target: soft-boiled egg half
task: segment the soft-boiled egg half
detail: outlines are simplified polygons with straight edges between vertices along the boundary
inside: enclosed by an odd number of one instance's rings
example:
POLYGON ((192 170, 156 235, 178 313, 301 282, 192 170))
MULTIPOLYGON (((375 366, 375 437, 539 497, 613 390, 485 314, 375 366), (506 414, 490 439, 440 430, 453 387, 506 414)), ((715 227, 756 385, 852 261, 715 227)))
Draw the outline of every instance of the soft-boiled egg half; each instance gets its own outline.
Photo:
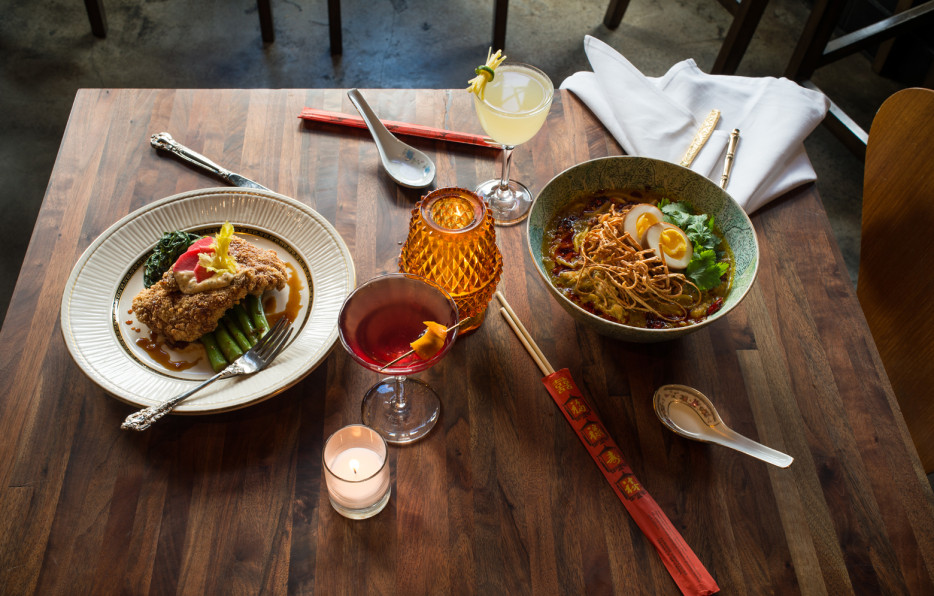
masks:
POLYGON ((685 233, 678 226, 665 222, 661 222, 651 226, 645 233, 645 241, 643 245, 654 250, 657 255, 661 256, 670 269, 685 269, 690 262, 693 252, 692 244, 685 233))
POLYGON ((627 213, 623 222, 624 231, 628 233, 641 247, 646 248, 645 236, 648 229, 654 225, 663 221, 663 214, 659 208, 650 204, 641 203, 632 207, 627 213))

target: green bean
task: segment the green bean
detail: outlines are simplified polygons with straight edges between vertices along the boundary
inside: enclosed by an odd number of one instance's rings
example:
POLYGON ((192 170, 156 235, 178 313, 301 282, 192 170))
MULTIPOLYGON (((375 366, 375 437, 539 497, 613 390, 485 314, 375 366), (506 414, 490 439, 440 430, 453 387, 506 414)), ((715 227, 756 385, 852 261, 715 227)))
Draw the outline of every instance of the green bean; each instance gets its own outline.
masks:
POLYGON ((231 335, 229 333, 224 325, 220 323, 217 327, 214 333, 219 346, 226 359, 231 363, 243 355, 243 352, 231 335))
POLYGON ((228 366, 228 362, 220 348, 213 332, 204 335, 199 339, 204 347, 209 362, 212 368, 215 372, 219 372, 228 366))
POLYGON ((228 315, 232 314, 234 318, 245 335, 251 346, 257 342, 259 338, 254 324, 247 312, 242 304, 237 304, 232 309, 232 311, 228 311, 228 315))
POLYGON ((269 325, 266 319, 262 304, 259 296, 251 294, 247 296, 247 308, 249 313, 252 318, 258 334, 260 338, 267 332, 269 331, 269 325))

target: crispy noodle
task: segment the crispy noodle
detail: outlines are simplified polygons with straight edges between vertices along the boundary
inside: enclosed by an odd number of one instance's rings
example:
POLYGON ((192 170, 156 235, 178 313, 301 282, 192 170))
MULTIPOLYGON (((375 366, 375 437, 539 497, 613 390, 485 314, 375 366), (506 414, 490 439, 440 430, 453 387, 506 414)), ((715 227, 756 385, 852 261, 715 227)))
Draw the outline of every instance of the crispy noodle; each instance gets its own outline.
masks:
POLYGON ((670 272, 665 262, 651 249, 644 250, 623 228, 624 217, 631 207, 613 204, 608 212, 598 216, 597 221, 574 237, 575 249, 579 256, 569 261, 555 254, 555 262, 569 268, 558 274, 563 286, 572 288, 581 302, 620 321, 627 321, 627 311, 641 311, 670 322, 683 320, 700 300, 700 294, 695 285, 682 274, 670 272))

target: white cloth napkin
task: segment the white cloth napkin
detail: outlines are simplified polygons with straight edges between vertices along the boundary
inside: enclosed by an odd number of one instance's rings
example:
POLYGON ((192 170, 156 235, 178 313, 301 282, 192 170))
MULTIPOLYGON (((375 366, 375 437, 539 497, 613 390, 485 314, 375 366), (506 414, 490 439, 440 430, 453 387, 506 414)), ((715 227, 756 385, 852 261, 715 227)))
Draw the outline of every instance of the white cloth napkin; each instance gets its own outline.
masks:
POLYGON ((628 154, 679 163, 699 127, 712 109, 720 109, 721 117, 715 130, 690 167, 719 184, 730 132, 735 128, 740 129, 740 138, 727 191, 750 214, 769 201, 802 184, 817 179, 802 142, 828 113, 829 101, 822 93, 807 89, 785 78, 756 78, 706 74, 690 59, 677 63, 661 78, 647 78, 620 54, 602 41, 587 35, 583 45, 594 72, 578 72, 567 78, 560 86, 576 94, 600 120, 628 154))

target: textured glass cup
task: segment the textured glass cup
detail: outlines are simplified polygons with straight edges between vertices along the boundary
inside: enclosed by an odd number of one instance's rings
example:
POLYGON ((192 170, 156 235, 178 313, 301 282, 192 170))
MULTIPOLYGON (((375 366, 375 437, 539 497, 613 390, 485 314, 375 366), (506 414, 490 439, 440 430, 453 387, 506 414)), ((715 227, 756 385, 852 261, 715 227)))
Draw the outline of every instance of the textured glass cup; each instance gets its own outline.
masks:
POLYGON ((496 244, 494 223, 485 202, 473 192, 460 188, 441 188, 423 197, 412 213, 408 235, 401 252, 399 270, 423 277, 443 287, 455 301, 461 320, 466 320, 460 327, 461 335, 475 330, 483 323, 487 307, 495 291, 502 272, 502 257, 496 244))

